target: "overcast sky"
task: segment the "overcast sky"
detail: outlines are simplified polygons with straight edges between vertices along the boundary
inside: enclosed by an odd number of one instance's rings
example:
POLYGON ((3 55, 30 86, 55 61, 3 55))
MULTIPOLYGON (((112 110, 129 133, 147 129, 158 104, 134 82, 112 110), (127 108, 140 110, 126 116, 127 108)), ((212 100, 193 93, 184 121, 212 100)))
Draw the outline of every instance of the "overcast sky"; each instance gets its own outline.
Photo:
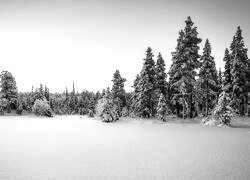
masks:
POLYGON ((36 88, 41 82, 49 87, 51 92, 63 92, 66 86, 71 89, 74 80, 77 92, 86 89, 92 91, 97 91, 112 85, 111 80, 116 69, 119 69, 122 76, 127 79, 125 86, 127 91, 132 90, 131 86, 136 75, 140 72, 147 47, 152 47, 155 58, 160 51, 166 63, 166 71, 168 71, 171 64, 171 52, 175 49, 179 31, 184 28, 187 15, 191 17, 198 29, 199 37, 203 39, 200 54, 204 45, 205 39, 209 37, 212 47, 212 54, 215 58, 217 68, 224 67, 223 58, 225 48, 229 46, 239 24, 242 28, 246 47, 250 47, 250 0, 242 0, 187 0, 175 1, 165 0, 81 0, 0 0, 0 71, 5 70, 11 71, 16 80, 19 91, 30 91, 32 85, 36 88))

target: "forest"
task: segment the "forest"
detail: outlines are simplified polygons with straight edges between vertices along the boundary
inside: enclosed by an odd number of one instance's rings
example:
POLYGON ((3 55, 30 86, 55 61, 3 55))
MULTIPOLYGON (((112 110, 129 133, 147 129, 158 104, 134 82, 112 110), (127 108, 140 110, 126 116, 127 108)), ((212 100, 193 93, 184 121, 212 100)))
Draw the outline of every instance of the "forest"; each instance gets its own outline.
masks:
POLYGON ((104 87, 103 91, 93 92, 86 90, 76 93, 74 83, 70 89, 66 87, 63 93, 49 93, 49 87, 42 84, 38 87, 32 88, 30 92, 18 92, 18 88, 14 77, 10 71, 2 71, 0 77, 0 115, 6 115, 13 111, 20 115, 24 112, 33 113, 39 116, 68 115, 74 114, 87 115, 91 117, 100 116, 104 122, 113 122, 117 120, 121 117, 126 117, 157 118, 162 121, 166 121, 167 116, 176 116, 183 119, 187 118, 202 117, 206 119, 214 118, 222 124, 229 125, 233 116, 250 116, 250 61, 247 54, 248 50, 245 46, 244 39, 242 36, 242 29, 238 27, 230 45, 225 49, 224 62, 224 70, 217 70, 214 58, 211 54, 212 48, 209 39, 206 39, 202 54, 199 54, 201 40, 198 36, 197 28, 189 16, 185 21, 185 27, 179 31, 179 35, 175 49, 172 53, 172 58, 170 70, 165 70, 165 62, 160 52, 155 58, 153 51, 150 47, 147 48, 141 71, 137 74, 133 83, 133 92, 126 92, 124 88, 125 79, 117 69, 114 73, 112 80, 113 84, 112 87, 104 87))

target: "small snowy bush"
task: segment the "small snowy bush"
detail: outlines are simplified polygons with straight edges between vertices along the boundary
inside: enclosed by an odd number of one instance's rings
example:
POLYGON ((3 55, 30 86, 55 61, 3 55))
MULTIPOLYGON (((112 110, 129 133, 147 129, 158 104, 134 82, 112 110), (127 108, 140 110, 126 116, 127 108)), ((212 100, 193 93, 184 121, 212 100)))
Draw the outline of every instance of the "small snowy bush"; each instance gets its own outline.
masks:
POLYGON ((229 106, 231 100, 229 95, 225 92, 224 91, 220 94, 218 102, 214 110, 214 114, 217 119, 219 120, 220 124, 228 126, 230 125, 232 117, 233 117, 233 109, 229 106))
POLYGON ((104 97, 104 98, 99 99, 97 104, 96 107, 96 114, 103 119, 104 122, 111 122, 115 121, 119 119, 118 112, 116 107, 109 98, 104 97))
POLYGON ((52 117, 52 111, 47 101, 43 100, 41 100, 37 99, 34 104, 32 110, 36 115, 51 117, 52 117))

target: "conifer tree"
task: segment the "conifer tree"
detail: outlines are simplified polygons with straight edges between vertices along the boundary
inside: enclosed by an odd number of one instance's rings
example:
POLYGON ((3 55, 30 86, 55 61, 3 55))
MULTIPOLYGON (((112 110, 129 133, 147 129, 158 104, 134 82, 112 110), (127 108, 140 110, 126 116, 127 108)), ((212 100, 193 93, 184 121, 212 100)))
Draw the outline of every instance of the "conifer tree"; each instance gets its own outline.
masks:
POLYGON ((2 71, 0 75, 0 89, 1 99, 5 99, 7 102, 7 112, 10 113, 11 109, 12 108, 16 108, 17 104, 18 91, 17 88, 15 79, 11 73, 11 72, 6 71, 2 71))
POLYGON ((165 63, 163 58, 162 57, 161 53, 159 53, 157 57, 156 66, 156 89, 160 90, 159 91, 159 96, 157 97, 160 97, 161 92, 165 97, 167 94, 167 83, 166 78, 167 80, 167 74, 165 72, 165 63))
MULTIPOLYGON (((198 60, 200 56, 198 53, 199 47, 198 45, 202 40, 196 36, 198 36, 197 28, 193 26, 193 22, 189 16, 186 21, 185 20, 186 25, 183 31, 180 31, 180 35, 177 46, 176 50, 173 54, 173 63, 169 72, 170 76, 170 88, 174 89, 175 92, 172 95, 171 100, 178 103, 176 104, 182 104, 183 113, 187 107, 187 115, 191 118, 193 117, 196 99, 198 99, 196 89, 194 88, 196 83, 195 77, 197 76, 196 70, 200 67, 200 63, 198 60)), ((179 108, 176 113, 179 113, 179 108)), ((185 114, 182 115, 185 116, 185 114)))
POLYGON ((45 85, 45 88, 44 95, 47 101, 49 101, 50 97, 49 96, 49 90, 45 85))
POLYGON ((168 111, 166 101, 163 93, 161 93, 158 104, 157 109, 157 116, 160 120, 165 121, 166 121, 167 109, 168 111))
POLYGON ((226 93, 227 93, 231 94, 232 90, 232 76, 231 72, 232 64, 232 60, 231 60, 229 51, 226 47, 225 54, 223 60, 225 63, 225 70, 223 74, 223 87, 226 93))
POLYGON ((171 106, 172 113, 173 111, 178 117, 182 116, 180 115, 181 111, 181 107, 180 96, 179 87, 174 85, 180 78, 181 69, 180 68, 182 63, 181 54, 182 49, 181 48, 182 42, 184 39, 184 32, 182 29, 179 33, 179 36, 177 40, 177 47, 176 47, 174 52, 172 52, 172 63, 169 72, 168 71, 169 77, 169 83, 168 81, 169 87, 169 94, 171 102, 169 103, 173 104, 171 106))
POLYGON ((42 83, 41 85, 40 83, 40 87, 35 90, 34 96, 34 100, 35 102, 38 98, 38 100, 43 100, 41 101, 45 100, 44 92, 43 87, 42 83))
POLYGON ((214 110, 214 114, 219 120, 222 125, 227 125, 228 127, 231 123, 231 121, 233 114, 233 110, 230 105, 231 99, 229 94, 227 93, 226 92, 224 88, 221 94, 220 94, 218 102, 214 110))
POLYGON ((142 70, 140 74, 140 80, 138 84, 139 91, 137 95, 136 111, 140 117, 150 117, 150 115, 154 116, 156 112, 155 101, 154 97, 155 87, 155 62, 153 59, 153 55, 152 50, 149 46, 146 52, 146 57, 144 60, 144 62, 142 70))
POLYGON ((211 55, 211 46, 209 40, 207 39, 205 43, 205 46, 203 50, 203 54, 200 59, 202 64, 200 69, 199 71, 199 75, 198 84, 201 91, 203 95, 203 100, 202 104, 206 105, 205 106, 205 116, 208 116, 209 112, 209 111, 213 109, 215 105, 218 93, 218 80, 217 71, 215 65, 214 59, 211 55))
POLYGON ((138 101, 139 87, 140 76, 141 75, 137 74, 135 80, 133 82, 133 86, 131 86, 135 89, 134 90, 132 93, 131 99, 132 103, 132 110, 135 115, 136 113, 136 105, 138 101))
POLYGON ((122 109, 126 104, 125 100, 125 95, 124 82, 126 82, 126 79, 121 77, 119 70, 116 70, 116 71, 113 76, 113 84, 111 92, 112 94, 112 98, 115 105, 117 106, 118 110, 118 115, 121 116, 121 113, 122 109))
POLYGON ((243 39, 242 35, 242 31, 240 27, 238 27, 237 30, 236 34, 233 39, 233 41, 230 47, 231 52, 230 56, 232 60, 232 69, 231 71, 233 79, 232 84, 232 105, 238 114, 243 115, 245 114, 245 105, 247 104, 248 88, 248 81, 249 77, 248 67, 248 63, 247 48, 245 48, 244 40, 243 39))
POLYGON ((76 113, 77 109, 76 110, 77 101, 77 97, 75 93, 75 86, 73 81, 73 87, 69 97, 69 104, 70 114, 75 113, 76 113))

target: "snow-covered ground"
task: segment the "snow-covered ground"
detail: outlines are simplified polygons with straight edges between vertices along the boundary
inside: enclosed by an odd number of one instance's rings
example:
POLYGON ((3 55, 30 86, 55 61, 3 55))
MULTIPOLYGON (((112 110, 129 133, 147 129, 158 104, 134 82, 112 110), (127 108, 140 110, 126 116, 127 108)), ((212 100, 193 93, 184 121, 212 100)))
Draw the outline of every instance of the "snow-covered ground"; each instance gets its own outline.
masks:
POLYGON ((209 179, 213 180, 246 179, 250 179, 250 123, 244 123, 250 119, 243 120, 242 122, 236 123, 235 128, 227 128, 209 127, 187 121, 189 123, 181 123, 177 121, 172 121, 167 123, 163 123, 153 120, 122 120, 116 123, 103 123, 98 120, 90 118, 77 116, 59 116, 52 118, 40 118, 32 116, 10 117, 4 116, 0 116, 0 179, 21 179, 25 180, 34 179, 57 179, 61 180, 66 179, 89 180, 87 179, 106 180, 111 180, 128 179, 135 180, 140 179, 144 180, 171 179, 193 179, 202 180, 209 179))

